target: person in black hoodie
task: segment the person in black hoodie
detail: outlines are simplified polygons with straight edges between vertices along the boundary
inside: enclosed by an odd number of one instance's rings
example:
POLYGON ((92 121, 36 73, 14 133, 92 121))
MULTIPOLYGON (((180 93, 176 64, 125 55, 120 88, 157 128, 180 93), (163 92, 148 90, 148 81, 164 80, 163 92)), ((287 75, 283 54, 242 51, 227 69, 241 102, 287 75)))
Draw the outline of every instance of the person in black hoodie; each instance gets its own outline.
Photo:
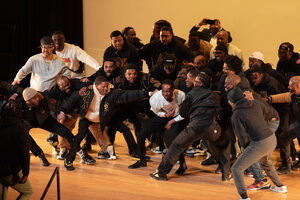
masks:
POLYGON ((227 94, 228 102, 232 106, 233 114, 231 120, 234 132, 238 138, 239 142, 245 149, 237 160, 233 165, 231 169, 237 190, 241 197, 240 199, 249 199, 247 193, 243 177, 243 172, 255 162, 259 160, 263 168, 272 181, 276 186, 271 187, 271 190, 282 193, 286 193, 287 189, 285 185, 283 185, 279 178, 271 161, 270 157, 276 146, 276 137, 269 128, 264 118, 260 104, 257 100, 250 101, 245 98, 241 88, 236 87, 227 94))
POLYGON ((11 187, 20 193, 17 199, 23 199, 25 200, 30 199, 33 193, 31 185, 29 179, 28 179, 30 163, 30 156, 29 152, 30 146, 30 140, 28 130, 21 122, 21 110, 15 102, 11 101, 7 101, 1 108, 0 119, 0 148, 1 152, 7 152, 1 156, 0 161, 0 199, 6 200, 6 198, 8 187, 11 187))

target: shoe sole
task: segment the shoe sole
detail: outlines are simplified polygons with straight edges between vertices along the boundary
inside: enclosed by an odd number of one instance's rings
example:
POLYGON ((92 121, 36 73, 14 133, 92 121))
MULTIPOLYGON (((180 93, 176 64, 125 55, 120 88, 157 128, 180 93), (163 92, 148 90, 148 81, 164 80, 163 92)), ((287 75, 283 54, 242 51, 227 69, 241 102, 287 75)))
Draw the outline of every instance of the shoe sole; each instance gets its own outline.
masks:
POLYGON ((149 177, 152 179, 160 181, 167 181, 167 178, 159 178, 153 175, 154 174, 149 174, 149 177))
POLYGON ((247 188, 248 190, 255 191, 259 190, 268 189, 272 186, 271 185, 270 183, 269 185, 258 188, 247 188))

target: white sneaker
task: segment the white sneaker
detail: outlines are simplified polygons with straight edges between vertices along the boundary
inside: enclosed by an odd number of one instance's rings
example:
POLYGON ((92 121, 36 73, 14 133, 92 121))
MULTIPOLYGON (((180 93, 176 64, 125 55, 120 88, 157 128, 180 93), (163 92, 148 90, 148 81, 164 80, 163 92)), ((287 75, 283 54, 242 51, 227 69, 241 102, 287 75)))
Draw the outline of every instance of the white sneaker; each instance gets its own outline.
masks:
POLYGON ((57 155, 57 159, 60 160, 64 160, 66 157, 67 153, 67 149, 65 148, 61 148, 59 154, 57 155))
POLYGON ((109 154, 109 158, 108 159, 112 160, 116 160, 117 158, 115 154, 114 146, 113 145, 109 145, 107 148, 107 153, 109 154))
POLYGON ((245 199, 241 198, 238 200, 251 200, 249 197, 245 199))
POLYGON ((275 192, 283 193, 287 193, 287 186, 283 185, 285 186, 276 187, 278 186, 272 186, 270 189, 275 192))
POLYGON ((59 149, 55 146, 53 146, 52 149, 52 155, 57 155, 59 153, 59 149))
POLYGON ((161 151, 159 146, 154 148, 153 148, 150 150, 154 153, 160 154, 164 151, 161 151))

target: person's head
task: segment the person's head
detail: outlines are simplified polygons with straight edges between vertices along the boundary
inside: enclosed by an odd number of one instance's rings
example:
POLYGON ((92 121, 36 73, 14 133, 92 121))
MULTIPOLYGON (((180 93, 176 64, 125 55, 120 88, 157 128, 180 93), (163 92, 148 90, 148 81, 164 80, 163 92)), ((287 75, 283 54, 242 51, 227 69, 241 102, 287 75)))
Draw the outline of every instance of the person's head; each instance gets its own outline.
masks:
POLYGON ((29 87, 28 87, 24 89, 22 94, 23 96, 24 101, 25 101, 28 106, 28 107, 32 108, 30 107, 38 107, 40 102, 43 98, 43 96, 38 92, 34 89, 29 87))
POLYGON ((116 69, 115 63, 114 59, 110 58, 105 58, 103 64, 103 70, 108 78, 109 77, 110 77, 115 69, 116 69))
POLYGON ((170 23, 168 21, 164 20, 159 20, 155 22, 153 28, 153 35, 155 39, 159 39, 160 37, 160 31, 163 26, 167 26, 171 28, 172 28, 170 23))
POLYGON ((134 84, 137 80, 139 75, 139 71, 136 65, 132 64, 128 64, 125 69, 125 77, 127 81, 131 84, 134 84))
POLYGON ((22 119, 22 112, 20 107, 16 102, 12 100, 9 100, 3 104, 0 110, 1 110, 0 115, 0 127, 4 127, 11 124, 18 122, 22 119))
POLYGON ((173 38, 173 32, 172 28, 168 27, 169 26, 165 26, 161 28, 160 33, 160 40, 162 44, 166 46, 167 45, 171 43, 173 38))
POLYGON ((252 84, 256 86, 258 86, 262 81, 264 75, 262 70, 261 67, 257 66, 253 66, 250 71, 249 75, 249 79, 252 84))
POLYGON ((200 40, 198 32, 191 32, 189 35, 188 45, 191 50, 194 51, 198 51, 200 47, 200 40))
POLYGON ((254 66, 258 66, 261 67, 263 65, 264 61, 264 56, 261 52, 255 51, 257 52, 253 52, 249 57, 249 66, 250 68, 254 66))
POLYGON ((291 77, 291 79, 289 81, 289 85, 288 87, 291 92, 292 93, 298 96, 300 95, 300 76, 293 76, 295 77, 291 77))
POLYGON ((105 96, 105 95, 109 93, 110 89, 110 84, 107 78, 106 78, 102 76, 97 76, 94 82, 94 83, 97 89, 100 94, 105 96))
POLYGON ((210 28, 210 32, 212 35, 216 35, 221 29, 221 24, 219 19, 215 19, 214 21, 215 23, 210 25, 209 30, 210 28))
POLYGON ((228 49, 226 44, 222 42, 218 44, 215 49, 213 53, 214 53, 215 59, 219 62, 224 61, 225 59, 228 54, 228 49))
POLYGON ((52 35, 52 39, 54 42, 56 51, 62 51, 64 49, 65 37, 64 32, 60 31, 55 31, 55 33, 54 31, 52 35))
POLYGON ((125 39, 131 43, 133 43, 135 41, 136 37, 136 33, 133 27, 126 27, 122 32, 125 39))
POLYGON ((54 43, 50 36, 46 36, 42 37, 40 41, 40 45, 42 53, 43 58, 47 59, 51 59, 53 55, 54 45, 54 43))
POLYGON ((204 68, 205 67, 207 63, 206 58, 202 55, 197 55, 194 59, 194 61, 193 66, 198 69, 204 68))
POLYGON ((236 87, 234 88, 228 92, 227 96, 228 102, 232 107, 239 101, 243 99, 245 96, 243 92, 239 87, 236 87))
POLYGON ((221 43, 222 42, 227 45, 228 45, 229 41, 229 32, 222 30, 223 31, 219 31, 216 36, 217 36, 217 44, 221 43))
POLYGON ((194 81, 194 87, 204 87, 209 88, 210 84, 211 77, 204 72, 200 72, 196 77, 194 81))
POLYGON ((186 84, 187 87, 190 88, 194 86, 195 79, 200 72, 199 70, 195 69, 192 70, 187 73, 186 84))
POLYGON ((122 33, 118 30, 114 30, 116 31, 113 31, 110 35, 112 45, 115 49, 119 51, 122 50, 122 49, 124 45, 124 39, 122 33))
POLYGON ((165 73, 169 75, 170 74, 171 74, 175 71, 176 67, 176 56, 174 54, 164 53, 163 56, 163 64, 165 73))
POLYGON ((291 43, 287 42, 282 43, 279 47, 278 52, 278 56, 280 61, 287 61, 291 59, 293 54, 294 47, 291 43))
POLYGON ((243 64, 241 59, 236 56, 229 55, 231 56, 227 56, 225 59, 223 67, 223 71, 226 76, 233 74, 237 74, 241 72, 242 72, 242 64, 243 64))
POLYGON ((241 78, 237 75, 235 74, 231 74, 233 75, 228 75, 225 80, 224 87, 225 87, 225 91, 227 92, 231 90, 235 87, 241 82, 241 78))
POLYGON ((71 92, 71 84, 69 80, 66 76, 60 76, 57 81, 57 85, 60 91, 64 92, 65 93, 70 94, 71 92))
POLYGON ((173 94, 174 90, 174 84, 172 80, 167 79, 163 81, 162 84, 162 94, 164 98, 168 101, 172 101, 173 94))
POLYGON ((187 77, 187 73, 192 70, 194 69, 193 65, 183 65, 181 68, 180 72, 179 72, 177 77, 181 77, 183 81, 184 80, 185 81, 187 77))

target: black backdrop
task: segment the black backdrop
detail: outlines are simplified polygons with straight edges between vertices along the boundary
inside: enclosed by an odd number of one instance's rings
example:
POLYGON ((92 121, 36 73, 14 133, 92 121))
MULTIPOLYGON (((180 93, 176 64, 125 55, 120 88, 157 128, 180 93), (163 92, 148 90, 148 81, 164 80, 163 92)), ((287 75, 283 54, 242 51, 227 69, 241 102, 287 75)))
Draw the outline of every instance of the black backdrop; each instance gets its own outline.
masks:
MULTIPOLYGON (((51 35, 54 30, 61 30, 65 32, 67 42, 83 47, 83 19, 82 0, 5 0, 0 3, 1 7, 0 18, 0 79, 7 81, 12 82, 17 72, 25 63, 30 56, 42 52, 38 47, 40 38, 46 35, 51 35)), ((28 86, 30 75, 22 82, 21 86, 28 86)))

